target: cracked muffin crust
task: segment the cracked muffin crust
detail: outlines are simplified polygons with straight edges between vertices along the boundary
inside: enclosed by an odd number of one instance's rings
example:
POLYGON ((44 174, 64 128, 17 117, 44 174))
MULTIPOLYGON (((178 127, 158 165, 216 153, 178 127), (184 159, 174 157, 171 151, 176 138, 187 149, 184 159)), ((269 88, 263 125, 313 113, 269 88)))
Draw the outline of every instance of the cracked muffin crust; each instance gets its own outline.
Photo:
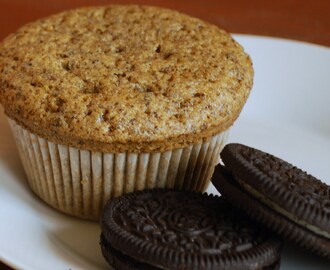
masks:
POLYGON ((0 99, 7 115, 29 131, 53 142, 93 151, 112 152, 147 152, 164 151, 199 143, 229 128, 237 118, 249 94, 253 80, 253 72, 251 60, 241 47, 229 34, 215 26, 172 10, 154 7, 113 5, 104 7, 83 8, 64 12, 26 25, 5 39, 0 46, 0 99))

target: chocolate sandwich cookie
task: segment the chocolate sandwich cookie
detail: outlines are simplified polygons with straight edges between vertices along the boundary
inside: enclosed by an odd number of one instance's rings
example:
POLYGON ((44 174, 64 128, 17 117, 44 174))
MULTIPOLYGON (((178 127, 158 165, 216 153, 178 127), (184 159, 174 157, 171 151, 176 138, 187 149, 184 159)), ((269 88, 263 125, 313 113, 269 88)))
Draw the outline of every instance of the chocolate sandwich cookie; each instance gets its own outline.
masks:
POLYGON ((318 254, 330 259, 330 187, 324 183, 289 163, 272 155, 250 147, 239 144, 229 144, 222 150, 221 156, 224 166, 218 165, 215 170, 212 181, 215 186, 224 197, 234 205, 245 212, 254 219, 280 235, 318 254))
POLYGON ((110 201, 106 206, 101 221, 101 245, 104 258, 116 269, 248 269, 279 269, 280 261, 281 242, 267 231, 250 220, 242 213, 237 211, 226 201, 220 197, 188 191, 180 191, 168 189, 155 189, 131 193, 110 201))

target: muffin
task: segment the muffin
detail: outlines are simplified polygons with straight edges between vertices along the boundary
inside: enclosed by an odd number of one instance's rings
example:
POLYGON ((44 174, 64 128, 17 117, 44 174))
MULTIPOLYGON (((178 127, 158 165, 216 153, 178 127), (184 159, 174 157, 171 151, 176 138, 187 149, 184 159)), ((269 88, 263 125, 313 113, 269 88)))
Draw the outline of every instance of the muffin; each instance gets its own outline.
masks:
POLYGON ((253 71, 251 60, 240 45, 226 32, 213 25, 172 10, 154 7, 129 5, 113 5, 104 7, 82 8, 65 12, 28 24, 6 38, 0 45, 0 99, 16 140, 20 155, 31 190, 44 201, 60 211, 76 216, 89 219, 98 219, 103 206, 108 199, 137 190, 148 188, 175 188, 202 191, 207 188, 229 129, 239 115, 252 87, 253 71))

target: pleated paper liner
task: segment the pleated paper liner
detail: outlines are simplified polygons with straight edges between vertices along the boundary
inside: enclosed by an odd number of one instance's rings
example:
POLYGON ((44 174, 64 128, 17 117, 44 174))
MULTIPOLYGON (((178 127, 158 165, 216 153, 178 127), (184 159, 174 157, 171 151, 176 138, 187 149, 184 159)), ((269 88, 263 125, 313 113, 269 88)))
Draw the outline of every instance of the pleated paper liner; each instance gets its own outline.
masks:
POLYGON ((23 128, 13 120, 8 118, 12 130, 14 134, 22 163, 26 173, 29 184, 34 193, 44 201, 53 207, 65 213, 78 217, 94 220, 98 220, 104 205, 109 199, 137 190, 157 188, 171 188, 186 189, 198 191, 205 191, 208 186, 216 164, 227 137, 227 131, 221 133, 200 144, 196 144, 186 147, 163 152, 143 153, 107 153, 84 150, 51 142, 32 133, 23 128))

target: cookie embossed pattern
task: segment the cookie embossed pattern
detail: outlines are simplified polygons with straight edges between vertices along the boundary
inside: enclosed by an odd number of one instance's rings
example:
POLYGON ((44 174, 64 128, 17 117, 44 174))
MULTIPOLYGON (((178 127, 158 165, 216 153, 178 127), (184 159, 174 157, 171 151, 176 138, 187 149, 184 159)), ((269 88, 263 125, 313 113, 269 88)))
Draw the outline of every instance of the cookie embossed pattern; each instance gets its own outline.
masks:
MULTIPOLYGON (((173 248, 183 252, 186 249, 198 250, 202 248, 202 254, 222 253, 231 250, 243 250, 253 245, 250 238, 241 238, 242 233, 251 230, 247 224, 242 223, 242 227, 231 228, 232 218, 229 214, 230 210, 222 212, 225 205, 224 201, 219 210, 214 207, 219 207, 219 202, 213 198, 208 198, 205 202, 197 193, 194 197, 186 196, 178 197, 178 192, 164 194, 160 192, 156 198, 153 194, 148 193, 141 195, 134 201, 131 200, 119 207, 120 211, 113 212, 113 220, 120 226, 126 230, 132 232, 136 238, 153 239, 157 244, 166 245, 173 245, 173 248), (218 237, 224 240, 225 244, 219 245, 218 237), (197 199, 201 202, 200 206, 193 202, 197 199)), ((256 241, 256 244, 260 241, 256 241)))
POLYGON ((102 230, 101 243, 104 254, 109 263, 116 267, 120 264, 113 254, 119 253, 134 265, 135 261, 156 267, 150 269, 214 269, 221 266, 221 269, 235 269, 240 266, 246 269, 265 269, 269 267, 276 270, 279 265, 280 242, 265 230, 248 219, 241 213, 236 211, 225 201, 216 196, 189 192, 183 192, 172 190, 149 190, 141 192, 133 193, 117 199, 109 203, 105 208, 101 224, 102 230), (108 249, 113 253, 109 255, 108 249))
POLYGON ((293 211, 298 210, 297 207, 302 210, 297 214, 303 218, 308 220, 311 222, 317 222, 326 231, 330 231, 330 224, 327 218, 330 212, 330 187, 313 176, 308 174, 302 170, 289 163, 280 160, 272 155, 264 153, 260 151, 253 151, 240 145, 236 145, 236 148, 240 150, 237 153, 237 158, 244 162, 244 166, 248 167, 248 164, 253 164, 255 167, 254 171, 250 166, 250 171, 259 174, 261 178, 247 178, 247 183, 253 184, 254 181, 260 179, 260 185, 255 185, 255 188, 261 192, 267 192, 268 196, 272 198, 289 210, 293 211), (276 183, 276 187, 270 183, 270 180, 264 182, 268 176, 269 179, 274 179, 276 183), (311 215, 310 211, 315 211, 317 215, 311 215), (297 200, 296 202, 292 200, 297 200))

